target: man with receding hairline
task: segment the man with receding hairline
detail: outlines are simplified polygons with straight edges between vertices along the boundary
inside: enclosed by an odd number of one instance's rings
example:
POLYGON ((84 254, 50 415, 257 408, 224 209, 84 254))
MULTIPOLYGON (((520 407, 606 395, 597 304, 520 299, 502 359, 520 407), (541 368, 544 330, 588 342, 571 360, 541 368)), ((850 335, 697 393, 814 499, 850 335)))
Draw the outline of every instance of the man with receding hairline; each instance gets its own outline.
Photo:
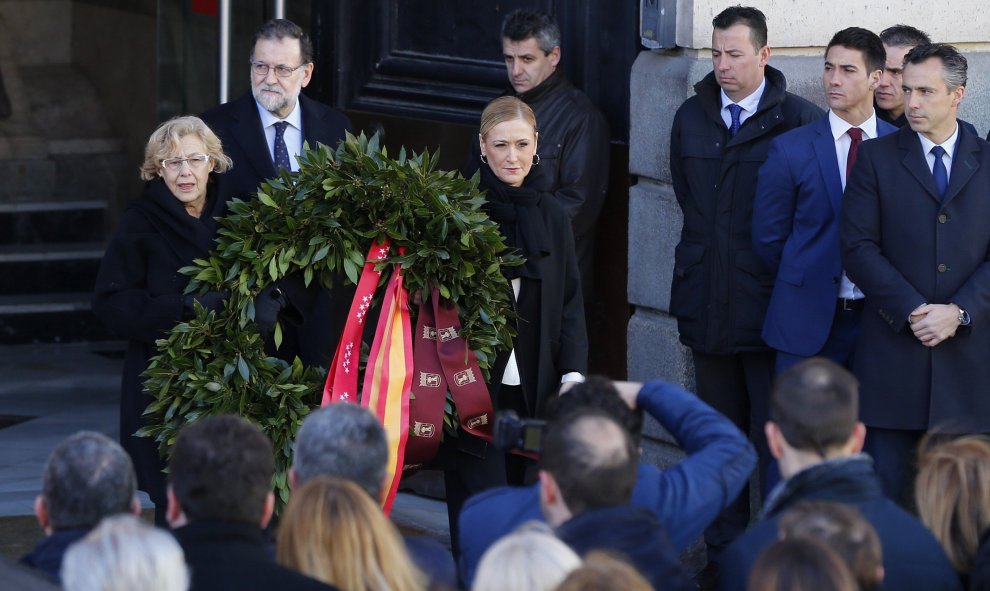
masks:
POLYGON ((548 427, 540 457, 539 487, 541 509, 548 523, 555 528, 557 536, 581 555, 594 550, 605 550, 618 553, 632 564, 658 589, 693 590, 694 586, 681 564, 663 526, 651 510, 629 504, 636 479, 638 453, 629 434, 613 417, 598 409, 579 408, 548 427))
POLYGON ((934 429, 947 433, 990 433, 990 366, 985 359, 990 347, 990 210, 990 146, 956 116, 966 94, 968 67, 965 55, 949 44, 916 45, 905 56, 902 78, 908 127, 863 145, 845 193, 841 234, 844 268, 867 297, 860 342, 853 366, 862 385, 862 419, 869 428, 866 449, 876 460, 886 493, 895 500, 907 502, 914 477, 915 447, 925 432, 934 429))

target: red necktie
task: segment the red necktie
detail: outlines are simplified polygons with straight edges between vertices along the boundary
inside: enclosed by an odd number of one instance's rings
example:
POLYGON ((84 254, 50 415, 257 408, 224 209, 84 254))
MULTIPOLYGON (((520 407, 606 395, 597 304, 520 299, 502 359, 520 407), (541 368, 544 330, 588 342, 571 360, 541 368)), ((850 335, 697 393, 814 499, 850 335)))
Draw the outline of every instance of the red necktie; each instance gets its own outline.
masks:
POLYGON ((848 183, 849 176, 856 158, 858 149, 862 141, 862 130, 857 127, 851 127, 847 132, 851 139, 851 143, 848 151, 846 167, 846 182, 848 183))

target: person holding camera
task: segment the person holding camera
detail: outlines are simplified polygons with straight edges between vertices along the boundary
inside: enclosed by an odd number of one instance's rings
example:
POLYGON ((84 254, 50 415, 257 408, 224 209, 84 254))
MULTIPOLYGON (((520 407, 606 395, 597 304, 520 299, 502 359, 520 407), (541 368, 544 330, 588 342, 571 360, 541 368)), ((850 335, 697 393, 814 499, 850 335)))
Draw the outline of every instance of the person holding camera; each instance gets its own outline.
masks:
MULTIPOLYGON (((756 463, 755 450, 739 429, 730 421, 693 394, 667 382, 656 380, 645 383, 615 382, 602 377, 590 376, 584 383, 573 385, 548 408, 548 429, 581 408, 596 408, 616 419, 638 448, 643 412, 649 414, 677 440, 687 455, 681 462, 663 471, 648 462, 638 462, 630 504, 650 510, 665 528, 675 550, 680 551, 696 538, 735 497, 746 483, 756 463)), ((526 521, 545 519, 540 507, 540 485, 524 487, 505 486, 484 491, 468 499, 460 513, 459 566, 463 582, 470 585, 481 557, 488 547, 526 521)), ((516 438, 505 437, 504 420, 500 418, 496 436, 507 446, 521 447, 528 440, 542 441, 542 436, 533 438, 531 422, 516 429, 516 438)))

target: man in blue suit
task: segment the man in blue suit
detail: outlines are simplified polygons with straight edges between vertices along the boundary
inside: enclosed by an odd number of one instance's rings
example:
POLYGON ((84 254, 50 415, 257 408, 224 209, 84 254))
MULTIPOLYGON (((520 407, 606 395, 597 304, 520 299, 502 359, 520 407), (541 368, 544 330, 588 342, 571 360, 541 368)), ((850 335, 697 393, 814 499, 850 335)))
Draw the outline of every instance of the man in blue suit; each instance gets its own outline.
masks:
POLYGON ((823 88, 830 110, 824 118, 781 135, 772 141, 766 163, 760 168, 753 215, 753 250, 777 276, 761 334, 766 343, 777 351, 775 370, 779 373, 808 357, 823 356, 848 367, 857 343, 864 301, 862 292, 843 273, 839 238, 843 190, 861 142, 892 132, 897 128, 877 118, 873 101, 885 64, 885 49, 879 37, 866 29, 851 27, 835 33, 826 50, 823 75, 823 88))
POLYGON ((990 433, 990 363, 986 363, 990 344, 990 178, 990 146, 957 119, 958 108, 966 93, 967 60, 956 48, 942 43, 916 46, 905 57, 902 77, 909 127, 863 146, 846 191, 841 230, 843 262, 851 278, 864 290, 868 304, 854 366, 862 387, 861 419, 869 428, 865 449, 874 457, 887 494, 901 500, 913 477, 914 449, 924 432, 933 428, 950 433, 990 433))

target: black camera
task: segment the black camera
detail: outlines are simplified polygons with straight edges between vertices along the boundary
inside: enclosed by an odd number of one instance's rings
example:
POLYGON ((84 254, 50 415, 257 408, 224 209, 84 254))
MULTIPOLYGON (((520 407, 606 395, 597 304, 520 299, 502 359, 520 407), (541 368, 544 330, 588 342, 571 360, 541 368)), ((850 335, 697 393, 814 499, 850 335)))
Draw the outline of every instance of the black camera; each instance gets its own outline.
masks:
POLYGON ((494 440, 497 447, 505 452, 518 451, 539 454, 542 449, 543 438, 546 422, 538 419, 521 419, 515 411, 508 410, 498 412, 494 430, 494 440))

